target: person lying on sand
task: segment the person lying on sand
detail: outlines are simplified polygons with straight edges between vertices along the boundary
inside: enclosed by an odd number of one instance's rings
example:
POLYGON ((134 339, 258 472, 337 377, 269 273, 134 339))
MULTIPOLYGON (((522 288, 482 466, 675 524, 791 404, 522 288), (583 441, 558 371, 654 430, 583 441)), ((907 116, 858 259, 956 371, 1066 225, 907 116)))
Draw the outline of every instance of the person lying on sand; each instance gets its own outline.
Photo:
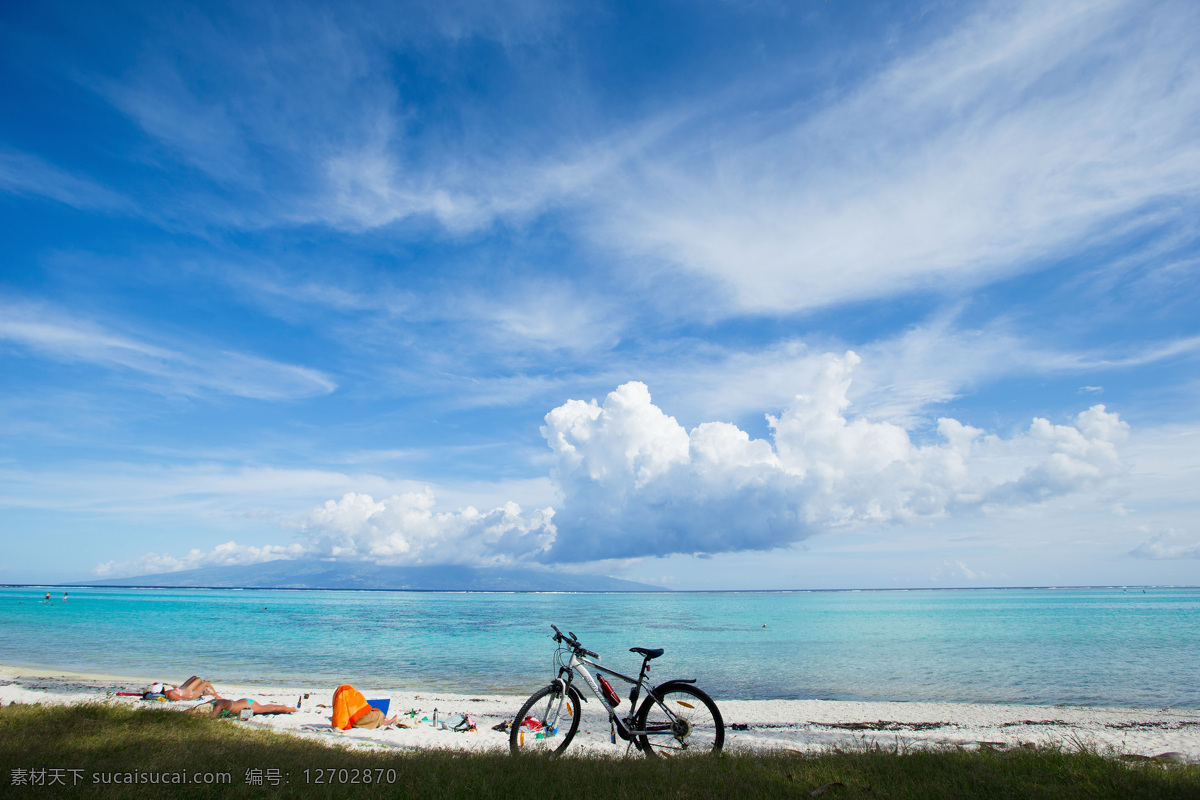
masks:
POLYGON ((151 694, 164 694, 168 700, 177 701, 196 700, 206 695, 221 699, 214 686, 209 682, 197 676, 192 676, 179 687, 163 683, 155 683, 148 687, 146 691, 151 694))
POLYGON ((189 709, 187 713, 217 717, 223 717, 237 715, 240 711, 249 708, 253 714, 289 714, 298 712, 296 707, 276 704, 266 704, 260 703, 252 698, 243 698, 238 700, 216 698, 189 709))
MULTIPOLYGON (((399 714, 390 718, 385 718, 385 711, 370 704, 361 692, 348 683, 337 687, 334 693, 332 714, 330 720, 333 727, 340 730, 348 730, 352 728, 363 728, 372 729, 394 725, 398 725, 399 714)), ((381 704, 386 709, 386 700, 381 704)))
POLYGON ((398 714, 390 718, 385 718, 384 713, 377 708, 373 708, 352 722, 352 727, 356 728, 373 729, 387 727, 393 725, 398 725, 401 727, 408 727, 398 722, 400 714, 398 714))

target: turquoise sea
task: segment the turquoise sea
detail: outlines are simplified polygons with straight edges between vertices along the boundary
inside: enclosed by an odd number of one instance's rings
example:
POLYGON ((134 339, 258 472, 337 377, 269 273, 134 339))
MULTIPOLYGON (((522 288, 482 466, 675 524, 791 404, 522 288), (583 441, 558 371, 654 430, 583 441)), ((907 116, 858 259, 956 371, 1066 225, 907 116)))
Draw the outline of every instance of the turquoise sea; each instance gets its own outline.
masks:
POLYGON ((656 678, 694 677, 717 698, 941 701, 1200 708, 1200 588, 1116 588, 616 594, 386 592, 71 588, 64 604, 62 588, 0 587, 0 663, 46 669, 161 678, 178 683, 193 673, 221 682, 325 688, 348 682, 378 690, 437 689, 462 693, 522 693, 551 678, 553 645, 547 637, 550 622, 573 631, 611 667, 635 671, 639 660, 627 651, 630 646, 664 647, 667 653, 655 663, 656 678), (39 602, 48 589, 56 602, 39 602))

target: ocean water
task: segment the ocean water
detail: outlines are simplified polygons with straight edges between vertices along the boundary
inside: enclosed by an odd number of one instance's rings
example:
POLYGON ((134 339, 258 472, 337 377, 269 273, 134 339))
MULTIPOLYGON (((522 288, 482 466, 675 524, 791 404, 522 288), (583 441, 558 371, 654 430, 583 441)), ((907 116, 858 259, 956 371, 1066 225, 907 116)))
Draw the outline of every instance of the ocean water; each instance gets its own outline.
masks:
POLYGON ((75 588, 63 604, 63 589, 52 590, 53 604, 39 602, 48 588, 0 586, 0 663, 50 669, 162 678, 176 683, 196 673, 216 682, 327 688, 346 682, 380 691, 431 688, 462 693, 523 693, 547 682, 553 671, 549 623, 574 632, 612 668, 634 673, 641 660, 626 651, 632 646, 663 647, 667 653, 654 663, 654 679, 692 678, 717 698, 941 701, 1200 708, 1200 588, 1131 588, 611 594, 388 592, 75 588))

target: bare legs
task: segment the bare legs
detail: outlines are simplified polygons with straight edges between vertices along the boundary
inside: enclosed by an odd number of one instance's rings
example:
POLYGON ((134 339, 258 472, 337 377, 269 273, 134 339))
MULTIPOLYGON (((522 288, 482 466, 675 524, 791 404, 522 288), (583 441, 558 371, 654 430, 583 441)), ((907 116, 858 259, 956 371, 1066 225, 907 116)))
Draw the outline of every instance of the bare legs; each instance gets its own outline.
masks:
MULTIPOLYGON (((262 704, 254 701, 249 706, 254 714, 267 714, 296 713, 298 709, 291 706, 276 704, 262 704)), ((246 702, 243 700, 237 702, 246 702)))
POLYGON ((192 676, 179 687, 166 690, 164 693, 169 700, 195 700, 207 695, 220 699, 219 695, 211 683, 197 676, 192 676))
POLYGON ((287 714, 296 713, 298 709, 294 707, 280 704, 265 704, 243 698, 235 700, 218 698, 189 710, 190 712, 199 714, 210 715, 215 717, 236 715, 241 711, 248 708, 255 714, 287 714))

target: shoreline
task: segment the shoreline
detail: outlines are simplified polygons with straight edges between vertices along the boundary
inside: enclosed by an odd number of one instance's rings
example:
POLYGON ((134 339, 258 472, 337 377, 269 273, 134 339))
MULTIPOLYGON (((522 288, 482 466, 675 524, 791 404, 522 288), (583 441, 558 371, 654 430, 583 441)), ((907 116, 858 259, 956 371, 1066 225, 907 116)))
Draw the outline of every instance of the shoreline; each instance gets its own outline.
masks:
MULTIPOLYGON (((834 747, 1005 749, 1025 745, 1091 746, 1103 752, 1132 757, 1159 757, 1176 762, 1200 763, 1200 710, 1114 708, 927 702, 865 702, 814 700, 738 700, 715 697, 726 724, 727 749, 817 752, 834 747)), ((216 685, 223 697, 251 696, 261 701, 294 705, 301 700, 299 713, 288 715, 263 715, 230 724, 254 725, 331 744, 378 749, 418 751, 439 748, 478 752, 507 750, 508 738, 491 727, 513 718, 525 695, 459 694, 433 689, 413 692, 373 691, 370 686, 355 684, 369 698, 389 698, 391 714, 416 710, 415 717, 401 717, 411 728, 339 731, 332 728, 329 718, 333 687, 216 685), (441 719, 467 713, 477 721, 477 732, 462 733, 434 728, 420 719, 431 716, 435 707, 441 719)), ((144 701, 137 697, 116 697, 116 691, 139 691, 154 680, 181 683, 188 675, 122 676, 0 665, 0 704, 73 704, 103 702, 186 710, 198 701, 144 701)), ((569 752, 621 756, 627 751, 625 743, 610 744, 607 718, 593 698, 584 707, 580 728, 569 752)))

